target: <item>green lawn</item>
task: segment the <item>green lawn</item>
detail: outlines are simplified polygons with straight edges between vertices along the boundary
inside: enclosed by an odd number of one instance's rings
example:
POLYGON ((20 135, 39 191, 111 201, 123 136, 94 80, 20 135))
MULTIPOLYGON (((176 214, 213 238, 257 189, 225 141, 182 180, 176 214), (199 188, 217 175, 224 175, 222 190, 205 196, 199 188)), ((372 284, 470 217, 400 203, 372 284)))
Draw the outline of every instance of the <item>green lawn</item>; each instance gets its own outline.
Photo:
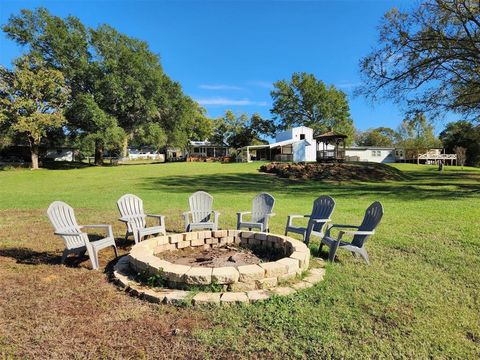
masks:
MULTIPOLYGON (((479 358, 480 351, 480 169, 447 167, 442 174, 433 166, 395 164, 408 179, 395 182, 346 183, 290 181, 257 172, 258 164, 174 163, 62 170, 22 170, 0 171, 0 290, 0 340, 0 355, 24 357, 128 357, 227 358, 479 358), (322 194, 332 195, 337 203, 333 222, 359 224, 366 206, 379 199, 385 207, 384 219, 367 246, 372 265, 366 266, 346 253, 340 252, 337 263, 328 266, 325 280, 320 285, 287 298, 277 298, 260 304, 205 310, 151 305, 117 292, 103 273, 86 270, 89 262, 73 263, 68 267, 57 265, 63 243, 54 237, 44 212, 52 200, 64 200, 75 208, 80 223, 111 223, 120 238, 124 230, 117 221, 116 200, 125 193, 132 192, 143 198, 147 212, 166 214, 168 231, 180 231, 182 227, 181 213, 186 210, 188 195, 197 190, 206 190, 215 197, 215 206, 221 213, 221 228, 235 227, 235 211, 248 210, 253 196, 260 191, 269 191, 277 200, 271 231, 283 234, 287 214, 309 213, 313 199, 322 194), (179 335, 173 336, 169 330, 179 328, 179 335), (74 333, 79 339, 67 341, 74 333), (88 314, 96 314, 94 321, 88 314)), ((104 267, 113 257, 107 253, 101 261, 104 267)), ((121 243, 123 253, 132 244, 121 243)), ((315 255, 319 243, 312 243, 312 251, 315 255)))

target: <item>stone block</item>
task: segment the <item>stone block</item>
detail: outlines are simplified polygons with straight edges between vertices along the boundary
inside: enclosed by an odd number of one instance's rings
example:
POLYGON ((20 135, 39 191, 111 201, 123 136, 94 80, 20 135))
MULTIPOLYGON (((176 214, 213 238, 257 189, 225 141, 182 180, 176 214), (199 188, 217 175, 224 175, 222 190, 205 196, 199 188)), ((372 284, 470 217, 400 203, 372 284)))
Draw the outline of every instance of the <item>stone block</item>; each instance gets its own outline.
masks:
POLYGON ((158 245, 155 249, 154 253, 156 254, 161 253, 166 251, 170 251, 178 249, 177 248, 176 244, 167 244, 169 243, 162 245, 158 245))
POLYGON ((269 236, 265 233, 262 233, 258 232, 254 234, 254 237, 256 240, 265 241, 267 240, 267 236, 269 236))
POLYGON ((239 272, 233 267, 220 267, 216 268, 213 268, 212 275, 212 283, 223 284, 231 284, 237 282, 239 278, 239 272))
POLYGON ((254 233, 250 231, 241 231, 240 233, 240 237, 246 239, 252 238, 254 237, 254 233))
POLYGON ((243 265, 245 266, 240 266, 238 267, 238 271, 240 275, 239 277, 239 281, 246 282, 250 282, 264 278, 265 270, 259 266, 257 265, 243 265))
POLYGON ((325 272, 325 269, 311 269, 309 273, 303 280, 304 281, 314 284, 315 284, 323 280, 325 272))
POLYGON ((227 237, 228 235, 228 231, 226 230, 216 230, 212 231, 212 236, 218 238, 227 237))
POLYGON ((253 291, 247 291, 246 293, 248 298, 250 302, 253 302, 265 300, 269 298, 269 294, 267 291, 263 290, 255 290, 253 291))
POLYGON ((286 265, 275 262, 270 262, 266 263, 262 263, 258 265, 263 268, 265 271, 265 277, 277 277, 281 275, 286 274, 288 270, 286 265))
POLYGON ((222 294, 221 299, 221 303, 225 304, 240 303, 246 303, 250 302, 245 292, 226 292, 222 294))
POLYGON ((287 273, 294 273, 300 268, 299 265, 299 261, 296 259, 291 258, 287 257, 289 258, 283 258, 279 260, 275 261, 278 263, 287 266, 287 273))
POLYGON ((235 241, 235 237, 233 236, 228 236, 224 239, 226 239, 226 243, 229 244, 233 244, 235 241))
POLYGON ((259 289, 268 289, 277 286, 278 281, 277 277, 272 277, 268 278, 265 278, 260 280, 256 280, 256 287, 259 289))
POLYGON ((228 289, 229 291, 238 292, 254 290, 258 289, 255 282, 236 282, 229 285, 228 284, 228 289))
POLYGON ((281 283, 288 282, 296 279, 297 275, 297 273, 295 272, 291 273, 289 273, 282 275, 278 277, 278 282, 281 283))
POLYGON ((197 306, 200 305, 220 304, 221 293, 216 293, 200 292, 194 296, 192 300, 193 304, 197 306))
POLYGON ((297 291, 296 290, 290 287, 275 287, 277 288, 273 288, 270 290, 273 294, 281 296, 285 296, 293 294, 297 291))
POLYGON ((183 235, 185 235, 184 237, 184 241, 189 241, 193 240, 198 239, 198 232, 188 232, 183 235))
POLYGON ((163 277, 167 280, 177 282, 181 282, 183 281, 183 277, 187 271, 192 267, 183 265, 176 264, 170 264, 169 266, 165 266, 163 269, 163 277))
POLYGON ((192 240, 191 241, 191 245, 192 247, 201 246, 205 244, 205 238, 198 238, 200 239, 192 240))
POLYGON ((314 284, 304 281, 302 281, 291 285, 291 287, 295 289, 296 290, 306 289, 312 287, 313 285, 314 284))
POLYGON ((165 293, 164 299, 163 302, 167 304, 173 304, 173 305, 182 303, 187 297, 190 293, 188 291, 178 290, 173 290, 173 291, 165 293))
POLYGON ((212 268, 198 267, 191 267, 185 274, 183 278, 185 283, 187 284, 194 285, 206 285, 211 283, 212 279, 212 268))
POLYGON ((288 257, 290 258, 298 260, 300 268, 304 269, 308 268, 310 254, 306 252, 294 252, 288 257))
POLYGON ((237 237, 238 235, 241 231, 239 230, 228 230, 228 232, 227 236, 230 237, 237 237))
POLYGON ((176 243, 177 250, 178 249, 186 248, 191 246, 191 241, 184 241, 176 243))
POLYGON ((219 239, 217 238, 206 238, 205 241, 205 243, 210 245, 214 244, 218 244, 219 243, 219 239))
POLYGON ((168 236, 168 240, 170 244, 175 244, 179 242, 181 242, 185 240, 185 235, 187 234, 173 234, 168 236))

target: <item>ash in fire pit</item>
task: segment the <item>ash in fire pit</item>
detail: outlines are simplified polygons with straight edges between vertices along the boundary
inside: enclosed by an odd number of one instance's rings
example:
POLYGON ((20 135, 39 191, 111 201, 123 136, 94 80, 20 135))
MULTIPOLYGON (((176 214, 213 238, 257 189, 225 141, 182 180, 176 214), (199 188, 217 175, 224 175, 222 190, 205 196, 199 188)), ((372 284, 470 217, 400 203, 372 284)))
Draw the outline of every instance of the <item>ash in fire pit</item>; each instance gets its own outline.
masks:
POLYGON ((271 251, 267 252, 263 249, 251 249, 238 246, 228 245, 224 247, 205 250, 199 247, 182 249, 180 250, 163 252, 158 254, 162 259, 176 264, 211 268, 218 267, 236 267, 244 265, 258 264, 263 262, 274 261, 281 258, 283 255, 271 251))

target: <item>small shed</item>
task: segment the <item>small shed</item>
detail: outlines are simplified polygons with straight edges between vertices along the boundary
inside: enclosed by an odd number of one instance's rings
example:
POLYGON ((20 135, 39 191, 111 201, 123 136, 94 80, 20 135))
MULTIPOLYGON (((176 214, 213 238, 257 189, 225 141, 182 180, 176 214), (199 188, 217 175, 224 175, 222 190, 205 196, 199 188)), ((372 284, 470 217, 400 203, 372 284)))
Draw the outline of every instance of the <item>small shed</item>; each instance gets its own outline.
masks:
POLYGON ((318 162, 339 161, 345 161, 345 153, 346 145, 345 141, 348 136, 343 134, 338 133, 331 130, 331 131, 325 133, 317 136, 315 138, 317 141, 317 155, 316 157, 318 162))

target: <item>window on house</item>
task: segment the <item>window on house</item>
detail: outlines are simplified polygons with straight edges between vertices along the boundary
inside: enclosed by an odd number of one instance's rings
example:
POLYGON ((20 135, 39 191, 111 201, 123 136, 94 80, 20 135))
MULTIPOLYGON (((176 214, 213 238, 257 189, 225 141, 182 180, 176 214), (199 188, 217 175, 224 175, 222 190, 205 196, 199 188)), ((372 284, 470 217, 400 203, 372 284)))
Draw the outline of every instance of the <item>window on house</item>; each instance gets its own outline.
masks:
POLYGON ((381 156, 381 151, 379 150, 372 150, 372 156, 377 157, 381 156))
POLYGON ((300 140, 304 140, 305 138, 305 134, 300 134, 300 140))

